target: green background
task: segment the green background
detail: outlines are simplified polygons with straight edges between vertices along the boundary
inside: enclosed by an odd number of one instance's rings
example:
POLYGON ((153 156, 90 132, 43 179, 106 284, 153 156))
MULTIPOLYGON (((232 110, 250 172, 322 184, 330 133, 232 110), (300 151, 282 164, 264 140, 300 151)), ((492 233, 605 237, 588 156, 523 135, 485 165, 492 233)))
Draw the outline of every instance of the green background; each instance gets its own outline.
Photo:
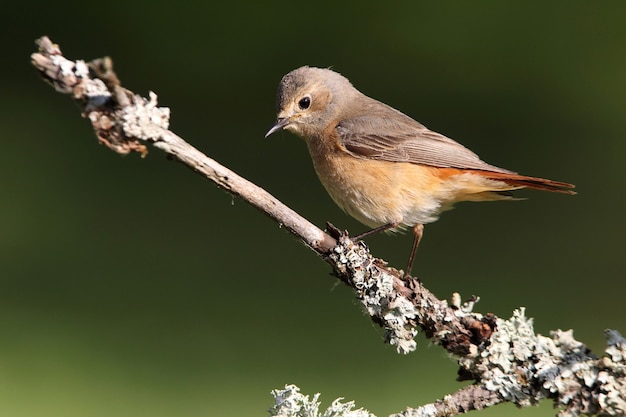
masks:
MULTIPOLYGON (((575 197, 523 191, 528 200, 514 203, 464 204, 427 228, 414 271, 439 297, 481 295, 477 310, 509 317, 513 309, 524 305, 542 335, 555 328, 575 329, 575 336, 601 355, 604 345, 602 330, 611 327, 626 333, 624 227, 626 163, 626 2, 499 2, 327 2, 231 1, 218 4, 114 1, 103 3, 12 2, 3 6, 0 123, 2 149, 0 223, 0 416, 265 416, 272 403, 270 390, 295 382, 309 395, 320 391, 325 405, 340 395, 381 416, 435 400, 459 388, 454 361, 420 335, 418 351, 402 358, 382 342, 382 332, 366 318, 348 290, 329 275, 329 267, 268 218, 153 150, 145 160, 135 155, 121 157, 98 145, 87 121, 79 117, 76 105, 41 81, 28 61, 37 37, 48 34, 71 59, 87 59, 110 55, 125 86, 138 93, 157 92, 161 105, 172 108, 172 129, 210 156, 263 187, 316 224, 328 220, 355 233, 366 230, 334 205, 316 179, 303 142, 286 132, 262 139, 274 120, 274 94, 281 75, 301 65, 330 66, 350 78, 360 90, 395 107, 471 148, 488 162, 527 174, 576 183, 579 194, 575 197)), ((411 243, 411 236, 380 236, 367 239, 375 255, 403 268, 411 243)), ((501 405, 481 414, 487 416, 552 416, 555 412, 548 401, 528 410, 501 405)))

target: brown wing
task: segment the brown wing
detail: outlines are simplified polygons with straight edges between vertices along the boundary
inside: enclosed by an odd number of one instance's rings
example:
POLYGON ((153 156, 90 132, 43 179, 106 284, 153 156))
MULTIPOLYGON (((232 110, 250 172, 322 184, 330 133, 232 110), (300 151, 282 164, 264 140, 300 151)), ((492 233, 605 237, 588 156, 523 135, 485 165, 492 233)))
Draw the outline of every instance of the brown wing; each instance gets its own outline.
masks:
POLYGON ((514 173, 508 170, 491 165, 483 161, 473 152, 451 139, 432 131, 404 114, 380 102, 371 99, 364 107, 362 114, 350 116, 340 121, 336 128, 340 142, 349 152, 359 157, 384 160, 394 162, 407 162, 432 166, 482 170, 503 173, 514 173))

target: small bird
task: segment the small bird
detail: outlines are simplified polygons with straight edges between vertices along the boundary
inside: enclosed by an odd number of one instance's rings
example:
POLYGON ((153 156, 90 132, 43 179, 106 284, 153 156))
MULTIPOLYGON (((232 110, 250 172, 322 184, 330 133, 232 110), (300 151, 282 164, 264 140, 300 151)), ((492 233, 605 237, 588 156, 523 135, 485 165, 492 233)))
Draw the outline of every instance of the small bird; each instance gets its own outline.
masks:
POLYGON ((278 87, 276 105, 278 114, 276 122, 265 136, 284 129, 302 137, 307 145, 318 177, 335 203, 350 215, 372 229, 353 238, 359 239, 376 232, 412 228, 415 235, 405 274, 410 275, 416 251, 422 237, 424 225, 436 221, 442 212, 451 209, 455 203, 465 201, 515 200, 509 191, 525 188, 575 195, 572 184, 540 178, 525 176, 484 162, 476 154, 450 138, 433 131, 399 111, 360 92, 342 75, 329 69, 304 66, 290 72, 283 77, 278 87))

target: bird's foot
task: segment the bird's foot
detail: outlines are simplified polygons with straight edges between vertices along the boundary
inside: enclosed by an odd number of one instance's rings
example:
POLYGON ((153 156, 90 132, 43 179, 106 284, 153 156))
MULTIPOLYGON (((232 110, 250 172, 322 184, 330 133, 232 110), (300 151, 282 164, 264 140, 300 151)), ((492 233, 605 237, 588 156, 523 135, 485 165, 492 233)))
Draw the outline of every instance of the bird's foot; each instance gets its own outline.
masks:
POLYGON ((342 230, 338 228, 331 223, 327 221, 326 224, 326 232, 332 237, 337 240, 342 237, 348 237, 349 235, 347 230, 342 230))

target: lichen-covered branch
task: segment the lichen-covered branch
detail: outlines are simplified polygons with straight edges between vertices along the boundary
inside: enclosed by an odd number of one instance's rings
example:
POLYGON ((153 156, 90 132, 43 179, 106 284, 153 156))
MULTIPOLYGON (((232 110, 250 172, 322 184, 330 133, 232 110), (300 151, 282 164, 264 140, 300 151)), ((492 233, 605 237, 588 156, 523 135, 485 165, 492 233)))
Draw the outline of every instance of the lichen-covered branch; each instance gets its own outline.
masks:
POLYGON ((497 404, 504 401, 496 392, 490 391, 480 386, 474 385, 469 385, 452 394, 448 395, 434 403, 424 405, 417 408, 410 408, 401 413, 390 416, 393 417, 423 417, 450 416, 464 413, 475 410, 480 410, 497 404))
MULTIPOLYGON (((45 37, 38 40, 39 52, 32 54, 32 63, 57 91, 69 95, 80 104, 83 116, 91 122, 99 142, 119 153, 137 152, 145 156, 151 144, 232 194, 238 196, 269 216, 296 236, 332 266, 335 275, 354 290, 357 297, 375 322, 385 329, 387 341, 401 353, 408 353, 416 349, 415 336, 419 328, 434 342, 458 358, 460 367, 458 379, 474 381, 470 385, 432 404, 407 410, 397 416, 450 416, 504 402, 525 406, 549 397, 560 410, 561 417, 588 414, 616 416, 626 414, 626 342, 617 331, 607 331, 608 346, 603 357, 597 358, 569 332, 557 331, 546 337, 534 333, 531 320, 526 318, 523 309, 516 311, 511 319, 504 320, 489 314, 472 312, 477 296, 462 304, 458 295, 454 296, 451 303, 438 299, 415 278, 407 277, 381 260, 372 256, 364 243, 351 240, 347 234, 329 225, 328 234, 309 222, 264 190, 203 154, 169 130, 169 108, 158 107, 155 93, 146 99, 122 87, 108 57, 89 62, 69 60, 62 55, 59 47, 45 37)), ((293 385, 275 392, 276 405, 271 412, 273 416, 332 416, 371 417, 367 411, 354 408, 354 404, 335 401, 329 409, 320 415, 317 394, 311 401, 293 385)))

